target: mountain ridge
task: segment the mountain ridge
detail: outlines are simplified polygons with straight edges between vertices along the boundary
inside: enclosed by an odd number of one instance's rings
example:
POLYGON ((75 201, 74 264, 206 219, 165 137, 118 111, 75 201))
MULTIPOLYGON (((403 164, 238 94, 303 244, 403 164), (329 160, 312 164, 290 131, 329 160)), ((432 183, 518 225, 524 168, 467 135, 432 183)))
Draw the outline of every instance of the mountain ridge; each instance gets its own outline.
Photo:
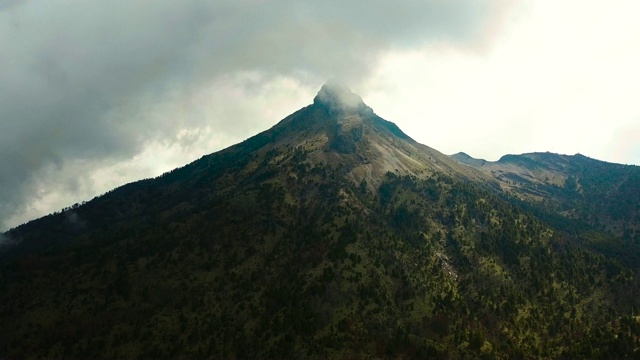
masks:
POLYGON ((610 231, 623 236, 628 240, 640 241, 640 210, 636 207, 640 200, 640 167, 632 165, 623 165, 594 159, 581 154, 564 155, 547 152, 538 152, 518 155, 505 155, 495 162, 480 160, 459 154, 451 155, 452 159, 493 177, 504 191, 509 192, 523 200, 537 203, 546 202, 547 211, 560 213, 569 218, 579 219, 602 230, 610 231))

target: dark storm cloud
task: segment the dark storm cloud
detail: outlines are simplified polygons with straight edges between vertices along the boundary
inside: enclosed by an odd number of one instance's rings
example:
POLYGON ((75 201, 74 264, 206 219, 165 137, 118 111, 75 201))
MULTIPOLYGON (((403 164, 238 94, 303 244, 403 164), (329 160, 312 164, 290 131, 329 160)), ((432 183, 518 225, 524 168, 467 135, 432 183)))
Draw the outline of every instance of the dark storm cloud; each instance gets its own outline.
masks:
POLYGON ((180 97, 222 77, 245 71, 257 71, 265 81, 274 76, 327 78, 335 76, 356 81, 366 75, 383 52, 394 48, 414 46, 433 39, 475 41, 492 9, 491 4, 476 0, 460 1, 306 1, 94 0, 0 1, 0 173, 0 230, 8 217, 21 211, 38 196, 33 184, 47 167, 61 167, 69 162, 126 159, 136 154, 152 139, 174 140, 176 130, 203 125, 161 116, 147 116, 146 110, 170 97, 180 97))

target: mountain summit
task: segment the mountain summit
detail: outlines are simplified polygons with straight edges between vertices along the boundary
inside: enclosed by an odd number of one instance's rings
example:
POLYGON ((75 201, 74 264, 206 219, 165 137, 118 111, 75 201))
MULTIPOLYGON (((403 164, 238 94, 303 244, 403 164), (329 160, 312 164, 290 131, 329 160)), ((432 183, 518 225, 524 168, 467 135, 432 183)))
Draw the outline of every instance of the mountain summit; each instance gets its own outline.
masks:
POLYGON ((639 287, 640 240, 632 239, 640 204, 639 169, 608 165, 591 159, 533 154, 509 157, 495 163, 474 160, 468 155, 447 156, 410 138, 393 123, 381 118, 345 86, 327 83, 310 104, 249 139, 158 177, 128 184, 88 202, 25 224, 4 234, 16 245, 0 247, 0 354, 9 358, 416 358, 638 358, 639 321, 632 315, 640 309, 639 287), (597 226, 606 221, 626 237, 597 226), (591 217, 597 209, 609 216, 591 217), (535 201, 548 195, 553 201, 535 201))
POLYGON ((345 85, 333 80, 323 85, 314 99, 314 104, 325 106, 333 112, 365 111, 372 112, 371 108, 366 105, 360 96, 354 93, 345 85))

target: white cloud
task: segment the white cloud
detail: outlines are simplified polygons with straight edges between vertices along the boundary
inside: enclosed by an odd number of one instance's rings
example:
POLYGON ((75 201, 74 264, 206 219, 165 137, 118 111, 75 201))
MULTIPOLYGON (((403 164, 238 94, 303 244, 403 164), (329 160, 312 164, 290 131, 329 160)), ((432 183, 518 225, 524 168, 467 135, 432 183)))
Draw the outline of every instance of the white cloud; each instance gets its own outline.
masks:
POLYGON ((623 141, 620 129, 638 124, 640 117, 640 72, 636 69, 640 60, 640 28, 636 20, 640 12, 640 5, 623 2, 543 2, 522 3, 510 9, 505 25, 485 48, 478 51, 469 51, 444 44, 429 45, 417 50, 391 53, 383 62, 364 97, 378 113, 397 123, 416 139, 446 153, 464 151, 476 156, 494 160, 504 154, 537 151, 549 151, 573 154, 578 152, 607 161, 640 164, 640 158, 630 145, 628 152, 620 149, 619 142, 640 143, 640 137, 623 141))

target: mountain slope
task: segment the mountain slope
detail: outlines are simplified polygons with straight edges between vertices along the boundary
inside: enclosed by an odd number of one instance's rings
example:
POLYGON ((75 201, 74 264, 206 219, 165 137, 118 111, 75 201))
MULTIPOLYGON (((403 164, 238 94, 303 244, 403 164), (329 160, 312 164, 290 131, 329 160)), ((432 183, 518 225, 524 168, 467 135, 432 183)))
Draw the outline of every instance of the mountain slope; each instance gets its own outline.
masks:
POLYGON ((615 256, 605 256, 498 194, 499 182, 485 171, 469 167, 411 139, 393 124, 376 116, 357 95, 336 84, 326 84, 311 105, 292 114, 267 131, 162 176, 127 185, 87 203, 16 228, 6 235, 19 244, 2 252, 0 279, 0 348, 8 357, 170 357, 256 358, 433 357, 439 358, 596 356, 600 354, 637 354, 637 345, 626 340, 637 334, 631 313, 638 308, 636 272, 615 256))
MULTIPOLYGON (((214 200, 222 195, 239 191, 245 186, 263 182, 275 175, 287 184, 298 181, 294 171, 289 175, 285 170, 291 166, 307 169, 315 167, 329 168, 358 186, 362 184, 370 190, 376 189, 384 174, 390 172, 400 175, 412 175, 425 178, 434 173, 444 173, 459 179, 482 179, 486 177, 482 172, 462 166, 440 152, 418 143, 405 134, 394 124, 376 116, 360 97, 341 85, 329 83, 323 86, 312 104, 288 116, 273 127, 238 144, 200 159, 184 167, 172 171, 156 179, 148 179, 126 185, 88 203, 80 209, 69 209, 66 215, 49 216, 13 230, 5 235, 14 242, 30 239, 12 251, 21 253, 48 248, 60 242, 64 244, 85 230, 87 224, 91 224, 91 229, 112 227, 114 223, 136 218, 142 226, 157 213, 185 205, 190 208, 195 204, 214 200), (41 223, 47 234, 37 233, 41 223)), ((10 255, 0 253, 0 259, 10 255)))
POLYGON ((548 153, 535 153, 519 155, 506 155, 496 162, 489 162, 479 159, 475 159, 463 153, 450 156, 456 161, 495 178, 503 190, 540 207, 550 214, 559 214, 566 218, 579 220, 597 229, 623 236, 626 240, 633 241, 640 244, 640 167, 602 162, 579 154, 571 156, 548 153))

